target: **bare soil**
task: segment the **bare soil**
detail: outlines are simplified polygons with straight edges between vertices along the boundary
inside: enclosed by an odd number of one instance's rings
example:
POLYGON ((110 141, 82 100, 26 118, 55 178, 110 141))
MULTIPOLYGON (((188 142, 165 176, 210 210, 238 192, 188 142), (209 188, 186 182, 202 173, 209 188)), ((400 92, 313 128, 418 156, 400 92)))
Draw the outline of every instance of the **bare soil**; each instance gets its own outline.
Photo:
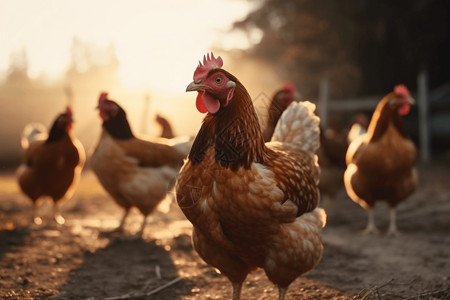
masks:
MULTIPOLYGON (((203 262, 191 246, 191 226, 177 207, 171 194, 166 202, 169 212, 157 211, 152 215, 142 240, 133 236, 139 229, 141 216, 135 211, 126 225, 127 235, 109 233, 118 223, 123 211, 107 196, 90 170, 85 170, 75 196, 61 207, 67 223, 57 227, 51 220, 51 205, 45 201, 39 209, 45 222, 40 226, 30 225, 32 210, 30 201, 19 192, 13 172, 0 175, 0 299, 231 299, 231 286, 227 279, 203 262)), ((323 234, 325 249, 323 259, 315 269, 299 278, 290 286, 286 299, 450 299, 450 170, 450 163, 448 159, 419 167, 420 185, 416 193, 398 207, 398 225, 402 235, 395 237, 385 236, 388 223, 388 208, 382 204, 377 206, 376 220, 382 234, 366 236, 360 233, 365 226, 367 216, 364 210, 350 200, 343 189, 328 212, 328 222, 323 234)), ((260 270, 248 276, 243 289, 243 299, 278 299, 278 289, 266 279, 264 272, 260 270)))

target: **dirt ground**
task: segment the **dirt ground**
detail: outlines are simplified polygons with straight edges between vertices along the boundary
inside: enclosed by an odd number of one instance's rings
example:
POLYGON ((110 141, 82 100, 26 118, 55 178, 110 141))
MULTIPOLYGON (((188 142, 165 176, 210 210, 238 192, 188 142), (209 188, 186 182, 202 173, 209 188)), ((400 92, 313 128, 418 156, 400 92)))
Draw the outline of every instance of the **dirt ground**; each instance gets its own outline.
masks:
MULTIPOLYGON (((191 246, 191 226, 173 201, 168 212, 159 211, 152 214, 142 240, 133 236, 139 229, 141 216, 135 211, 126 226, 127 236, 107 233, 118 225, 122 212, 105 193, 90 170, 85 170, 76 195, 61 208, 66 220, 66 225, 56 226, 50 220, 51 205, 44 203, 39 209, 45 220, 42 226, 29 226, 32 212, 29 200, 19 192, 13 173, 3 173, 0 177, 0 299, 7 299, 196 299, 231 299, 231 286, 227 280, 201 260, 191 246)), ((402 235, 388 238, 384 233, 388 224, 388 209, 382 204, 377 206, 376 221, 383 234, 366 236, 359 232, 365 227, 367 214, 341 191, 328 213, 328 222, 323 234, 325 250, 323 259, 315 269, 296 280, 288 289, 287 299, 450 299, 450 170, 450 160, 446 159, 419 167, 420 187, 412 197, 398 207, 398 225, 402 235)), ((243 299, 278 299, 277 289, 266 278, 261 270, 248 276, 243 289, 243 299)))

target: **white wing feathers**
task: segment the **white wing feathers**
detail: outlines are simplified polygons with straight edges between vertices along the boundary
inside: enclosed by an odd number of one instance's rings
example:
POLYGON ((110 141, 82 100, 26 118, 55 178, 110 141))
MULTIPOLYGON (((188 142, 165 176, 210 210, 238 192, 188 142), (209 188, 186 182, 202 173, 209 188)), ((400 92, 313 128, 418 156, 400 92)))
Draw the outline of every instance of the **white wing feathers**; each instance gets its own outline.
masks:
POLYGON ((311 154, 312 157, 316 152, 320 145, 320 126, 319 128, 320 118, 314 113, 316 105, 308 101, 298 102, 291 103, 288 108, 284 111, 277 124, 271 141, 276 141, 286 143, 293 143, 300 147, 305 152, 311 154))

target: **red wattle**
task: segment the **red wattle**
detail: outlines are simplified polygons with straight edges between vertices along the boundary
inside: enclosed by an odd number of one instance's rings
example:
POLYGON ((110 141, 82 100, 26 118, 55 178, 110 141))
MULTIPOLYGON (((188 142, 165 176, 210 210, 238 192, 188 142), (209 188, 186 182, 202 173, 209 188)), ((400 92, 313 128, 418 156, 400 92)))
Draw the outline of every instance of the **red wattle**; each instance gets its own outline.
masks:
POLYGON ((204 113, 208 112, 214 114, 220 109, 220 104, 219 100, 206 93, 198 93, 198 95, 196 101, 196 106, 199 111, 199 112, 204 113))
POLYGON ((196 100, 196 107, 200 113, 207 113, 207 109, 205 107, 203 102, 203 98, 201 93, 198 93, 196 100))
POLYGON ((220 103, 218 99, 206 93, 204 93, 203 95, 202 93, 203 104, 206 109, 209 113, 215 114, 220 108, 220 103))
POLYGON ((400 107, 398 111, 401 116, 407 115, 410 111, 410 105, 408 104, 404 104, 404 105, 400 107))

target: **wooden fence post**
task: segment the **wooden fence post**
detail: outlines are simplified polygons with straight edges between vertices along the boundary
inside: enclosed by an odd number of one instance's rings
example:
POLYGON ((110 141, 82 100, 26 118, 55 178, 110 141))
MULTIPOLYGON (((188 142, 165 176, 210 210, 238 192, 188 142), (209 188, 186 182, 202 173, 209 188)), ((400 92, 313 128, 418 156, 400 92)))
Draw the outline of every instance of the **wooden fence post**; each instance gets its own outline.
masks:
POLYGON ((329 85, 330 85, 329 80, 330 79, 322 79, 320 82, 319 86, 318 103, 318 112, 321 122, 321 128, 325 130, 328 126, 328 104, 330 96, 329 85))
POLYGON ((417 79, 417 84, 418 88, 417 90, 417 94, 419 125, 419 137, 420 157, 421 161, 425 163, 429 161, 430 155, 430 141, 429 118, 428 91, 428 76, 426 70, 422 69, 419 73, 417 79))

